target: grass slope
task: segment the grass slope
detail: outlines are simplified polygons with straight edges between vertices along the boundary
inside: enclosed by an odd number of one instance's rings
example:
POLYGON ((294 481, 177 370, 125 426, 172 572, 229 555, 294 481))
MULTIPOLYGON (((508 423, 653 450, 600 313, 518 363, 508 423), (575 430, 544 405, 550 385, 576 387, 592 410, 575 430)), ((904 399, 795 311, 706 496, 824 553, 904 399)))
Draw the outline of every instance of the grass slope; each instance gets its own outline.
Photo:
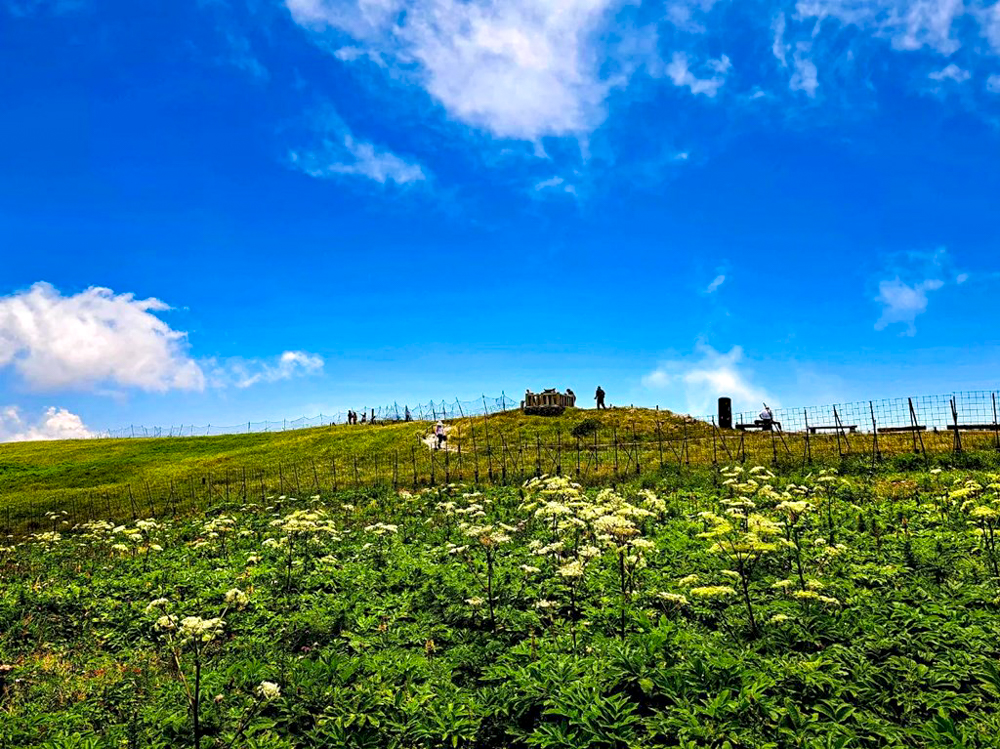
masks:
MULTIPOLYGON (((181 438, 154 438, 0 444, 0 521, 12 528, 29 525, 49 511, 69 511, 83 517, 130 512, 133 501, 144 515, 150 504, 158 509, 217 491, 227 482, 234 491, 243 491, 244 471, 253 487, 291 491, 369 483, 389 483, 391 459, 400 483, 424 483, 448 476, 472 477, 478 468, 480 477, 485 480, 501 459, 509 462, 513 473, 515 444, 520 448, 519 475, 534 472, 537 445, 546 445, 545 471, 551 461, 553 446, 565 443, 567 451, 575 442, 571 430, 585 420, 594 420, 602 447, 617 435, 623 442, 634 433, 653 440, 658 422, 664 439, 688 429, 692 435, 705 432, 706 425, 684 426, 685 419, 669 412, 640 409, 616 409, 598 412, 573 409, 558 417, 527 416, 516 411, 451 421, 450 452, 434 456, 421 441, 432 429, 432 422, 325 427, 274 433, 181 438)), ((602 456, 609 470, 613 457, 602 456)))

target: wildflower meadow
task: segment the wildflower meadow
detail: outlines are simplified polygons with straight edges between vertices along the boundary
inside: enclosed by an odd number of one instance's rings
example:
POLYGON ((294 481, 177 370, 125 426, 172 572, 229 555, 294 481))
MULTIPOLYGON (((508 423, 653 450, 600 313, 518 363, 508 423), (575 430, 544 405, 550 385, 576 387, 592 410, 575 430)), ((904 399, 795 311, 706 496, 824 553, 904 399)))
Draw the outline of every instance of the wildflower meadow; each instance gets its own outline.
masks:
POLYGON ((996 747, 1000 733, 1000 475, 944 468, 840 474, 832 468, 781 474, 746 465, 586 489, 561 476, 538 476, 517 487, 481 489, 460 483, 418 491, 351 491, 302 497, 276 495, 256 504, 220 503, 194 516, 73 524, 51 511, 47 528, 28 537, 9 537, 0 551, 0 746, 63 749, 194 747, 200 749, 321 747, 647 749, 674 747, 996 747))

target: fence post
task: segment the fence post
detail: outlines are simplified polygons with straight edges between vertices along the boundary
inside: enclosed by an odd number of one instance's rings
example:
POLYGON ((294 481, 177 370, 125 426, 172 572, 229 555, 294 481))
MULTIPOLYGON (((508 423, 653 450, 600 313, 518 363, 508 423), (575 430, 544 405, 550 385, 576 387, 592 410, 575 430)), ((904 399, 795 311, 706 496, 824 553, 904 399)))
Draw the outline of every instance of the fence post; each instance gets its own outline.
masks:
POLYGON ((873 430, 873 442, 872 461, 873 469, 877 460, 881 460, 881 455, 878 438, 878 430, 873 408, 873 402, 869 401, 870 411, 873 430))
POLYGON ((959 430, 957 404, 956 398, 953 396, 950 402, 953 419, 954 431, 954 452, 961 452, 963 448, 962 447, 961 439, 959 430))
POLYGON ((922 452, 925 459, 925 463, 927 463, 927 457, 926 450, 919 427, 920 426, 912 403, 912 398, 908 398, 908 402, 912 427, 914 436, 914 452, 917 453, 917 441, 919 437, 920 452, 922 452))
POLYGON ((996 449, 1000 449, 1000 424, 998 424, 997 415, 996 393, 994 391, 991 395, 993 413, 994 441, 996 449))

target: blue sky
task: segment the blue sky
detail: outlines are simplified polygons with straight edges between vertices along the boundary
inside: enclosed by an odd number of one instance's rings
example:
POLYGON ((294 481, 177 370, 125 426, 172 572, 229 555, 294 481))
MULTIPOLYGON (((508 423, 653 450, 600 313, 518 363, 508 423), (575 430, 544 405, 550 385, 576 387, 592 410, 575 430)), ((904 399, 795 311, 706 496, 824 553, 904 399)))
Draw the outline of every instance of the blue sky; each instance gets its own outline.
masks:
POLYGON ((307 0, 146 4, 87 0, 0 0, 0 439, 78 435, 124 424, 239 423, 377 405, 571 386, 588 401, 599 383, 614 403, 637 403, 705 414, 718 394, 732 394, 738 408, 758 408, 762 399, 785 406, 996 387, 1000 224, 1000 3, 953 0, 676 0, 665 3, 601 0, 307 0))

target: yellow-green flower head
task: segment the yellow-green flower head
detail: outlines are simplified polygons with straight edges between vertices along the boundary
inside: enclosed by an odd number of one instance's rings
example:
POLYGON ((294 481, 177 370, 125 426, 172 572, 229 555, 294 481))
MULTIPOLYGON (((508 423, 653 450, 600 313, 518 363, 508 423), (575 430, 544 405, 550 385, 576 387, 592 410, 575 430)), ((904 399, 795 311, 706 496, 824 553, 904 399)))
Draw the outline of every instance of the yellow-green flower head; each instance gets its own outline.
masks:
POLYGON ((569 579, 576 579, 581 577, 584 573, 584 564, 577 559, 559 567, 558 572, 561 577, 569 579))
POLYGON ((736 591, 731 586, 714 585, 716 586, 709 586, 695 587, 690 589, 689 593, 694 596, 709 599, 716 599, 734 595, 736 591))
POLYGON ((656 594, 658 598, 666 602, 679 606, 683 606, 688 605, 689 601, 685 595, 661 591, 656 594))
POLYGON ((183 643, 197 642, 208 643, 222 634, 224 623, 221 618, 204 619, 196 616, 188 616, 181 620, 178 626, 178 633, 183 643))
POLYGON ((156 627, 162 630, 169 631, 176 629, 177 623, 176 617, 172 615, 163 615, 157 619, 156 627))
POLYGON ((775 509, 786 514, 792 519, 796 519, 811 509, 812 505, 808 502, 803 500, 797 501, 783 501, 778 504, 775 509))
POLYGON ((701 580, 697 574, 690 574, 678 580, 677 584, 683 587, 689 587, 696 584, 701 580))
POLYGON ((226 592, 224 599, 226 604, 232 606, 239 608, 245 607, 249 601, 249 596, 238 588, 233 588, 226 592))

